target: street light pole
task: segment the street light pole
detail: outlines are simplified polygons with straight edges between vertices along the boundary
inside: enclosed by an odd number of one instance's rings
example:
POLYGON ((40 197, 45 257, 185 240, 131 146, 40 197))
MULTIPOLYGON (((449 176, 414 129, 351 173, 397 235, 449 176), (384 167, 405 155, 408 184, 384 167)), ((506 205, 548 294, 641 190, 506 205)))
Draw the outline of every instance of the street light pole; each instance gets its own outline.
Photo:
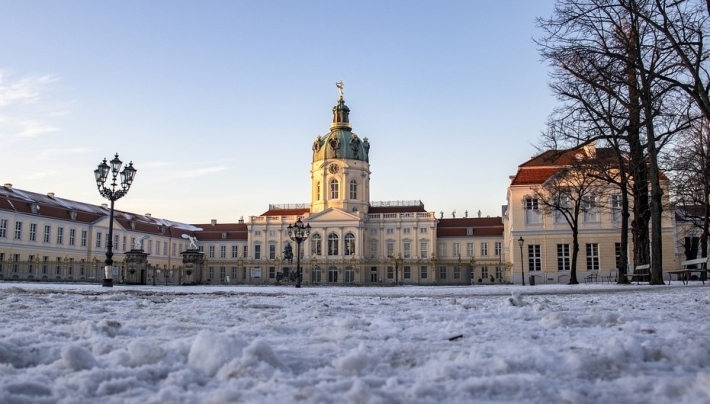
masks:
POLYGON ((523 254, 523 250, 524 240, 521 235, 518 241, 518 242, 520 249, 521 267, 522 281, 522 285, 525 286, 524 273, 523 254))
POLYGON ((122 197, 126 195, 134 179, 137 170, 133 166, 131 161, 120 173, 121 180, 119 189, 117 189, 118 184, 116 182, 122 162, 115 153, 115 157, 110 162, 110 167, 105 157, 94 172, 97 188, 102 196, 110 201, 109 228, 107 244, 107 248, 104 272, 103 287, 113 287, 112 270, 113 262, 112 258, 113 254, 113 232, 114 210, 114 202, 122 197), (112 181, 109 189, 105 184, 110 171, 112 175, 112 181))
POLYGON ((288 226, 288 235, 292 241, 296 242, 297 246, 297 279, 296 288, 301 288, 301 279, 302 277, 300 263, 300 248, 301 242, 307 239, 310 233, 311 229, 310 224, 304 226, 302 221, 299 216, 296 223, 288 226))

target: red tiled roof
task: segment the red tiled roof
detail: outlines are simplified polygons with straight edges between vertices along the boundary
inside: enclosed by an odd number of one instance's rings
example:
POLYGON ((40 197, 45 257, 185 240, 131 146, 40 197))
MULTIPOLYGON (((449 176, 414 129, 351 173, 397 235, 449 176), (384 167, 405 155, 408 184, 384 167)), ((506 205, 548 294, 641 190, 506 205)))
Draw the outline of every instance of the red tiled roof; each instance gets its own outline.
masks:
POLYGON ((368 213, 400 213, 421 212, 426 212, 423 206, 390 206, 388 207, 370 207, 368 213))
POLYGON ((488 237, 497 236, 502 237, 504 229, 503 223, 501 217, 488 217, 484 218, 462 218, 440 219, 437 228, 437 237, 461 237, 470 236, 467 230, 472 229, 474 237, 488 237))
POLYGON ((259 216, 302 216, 310 212, 310 208, 304 208, 300 209, 272 209, 267 211, 259 216))

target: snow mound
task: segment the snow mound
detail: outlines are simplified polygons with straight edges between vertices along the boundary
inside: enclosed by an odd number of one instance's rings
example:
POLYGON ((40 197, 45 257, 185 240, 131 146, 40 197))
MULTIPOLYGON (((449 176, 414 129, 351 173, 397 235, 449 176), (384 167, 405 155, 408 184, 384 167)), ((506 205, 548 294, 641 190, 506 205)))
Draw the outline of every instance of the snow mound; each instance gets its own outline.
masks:
POLYGON ((188 364, 203 371, 213 377, 221 367, 240 354, 246 343, 234 336, 221 334, 216 334, 208 330, 202 330, 197 335, 190 349, 188 356, 188 364))
POLYGON ((94 367, 98 367, 99 365, 91 352, 85 348, 74 345, 67 345, 61 349, 61 357, 65 365, 69 368, 75 371, 78 371, 90 369, 94 367))
POLYGON ((507 306, 520 307, 526 305, 522 298, 518 292, 512 292, 511 294, 512 296, 507 298, 506 302, 507 306))
POLYGON ((361 345, 359 348, 352 350, 344 356, 333 360, 333 365, 340 373, 348 375, 360 375, 362 371, 366 368, 369 362, 368 356, 364 353, 364 349, 361 345))

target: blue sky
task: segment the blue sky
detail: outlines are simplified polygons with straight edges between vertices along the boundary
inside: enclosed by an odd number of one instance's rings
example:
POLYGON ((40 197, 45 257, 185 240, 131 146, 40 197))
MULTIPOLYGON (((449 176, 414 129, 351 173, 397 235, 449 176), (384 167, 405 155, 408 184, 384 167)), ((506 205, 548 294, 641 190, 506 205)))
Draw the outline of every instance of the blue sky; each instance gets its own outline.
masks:
POLYGON ((535 153, 534 145, 555 102, 547 86, 547 67, 541 61, 532 39, 540 35, 533 18, 552 14, 553 0, 403 1, 98 1, 0 1, 0 142, 3 151, 0 166, 0 183, 11 183, 18 188, 96 204, 105 203, 94 186, 93 171, 102 158, 118 153, 123 161, 132 160, 139 173, 128 195, 116 203, 117 209, 190 223, 229 222, 265 212, 270 203, 310 203, 311 144, 317 135, 327 134, 338 95, 334 82, 343 80, 354 133, 370 139, 371 200, 422 200, 429 211, 474 215, 499 216, 509 178, 519 165, 535 153))

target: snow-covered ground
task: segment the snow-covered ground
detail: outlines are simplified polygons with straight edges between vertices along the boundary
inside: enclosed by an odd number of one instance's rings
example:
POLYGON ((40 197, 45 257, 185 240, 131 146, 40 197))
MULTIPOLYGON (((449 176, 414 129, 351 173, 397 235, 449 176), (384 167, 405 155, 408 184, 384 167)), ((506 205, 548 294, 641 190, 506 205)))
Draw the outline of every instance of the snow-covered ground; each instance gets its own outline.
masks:
POLYGON ((515 402, 548 403, 710 403, 710 285, 664 286, 568 285, 439 287, 303 287, 142 287, 0 283, 0 403, 428 403, 515 402))

